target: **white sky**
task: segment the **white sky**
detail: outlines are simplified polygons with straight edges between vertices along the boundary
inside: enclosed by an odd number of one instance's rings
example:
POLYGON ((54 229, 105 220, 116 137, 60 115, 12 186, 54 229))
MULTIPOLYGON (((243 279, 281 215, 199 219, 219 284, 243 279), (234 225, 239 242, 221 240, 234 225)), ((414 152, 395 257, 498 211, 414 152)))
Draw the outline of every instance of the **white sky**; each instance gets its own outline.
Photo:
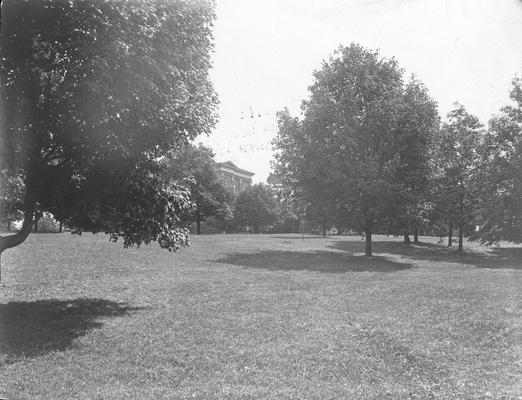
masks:
POLYGON ((380 50, 383 56, 396 58, 407 75, 414 73, 426 84, 432 96, 439 104, 439 112, 444 117, 455 101, 461 102, 484 123, 502 106, 507 104, 511 81, 515 74, 522 74, 522 0, 217 0, 217 19, 214 30, 215 41, 214 66, 211 76, 220 100, 219 112, 220 121, 209 137, 201 138, 202 142, 213 148, 217 161, 231 160, 240 167, 256 173, 254 182, 266 181, 270 170, 271 142, 276 132, 276 112, 287 106, 293 114, 298 114, 301 101, 308 96, 307 88, 312 82, 312 72, 341 44, 357 42, 366 47, 380 50))

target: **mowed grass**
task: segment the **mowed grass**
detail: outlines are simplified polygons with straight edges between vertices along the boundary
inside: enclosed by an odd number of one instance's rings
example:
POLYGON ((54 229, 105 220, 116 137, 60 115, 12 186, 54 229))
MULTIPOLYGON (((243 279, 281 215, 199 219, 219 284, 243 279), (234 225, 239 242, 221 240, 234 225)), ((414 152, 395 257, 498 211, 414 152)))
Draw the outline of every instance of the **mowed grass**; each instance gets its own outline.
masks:
POLYGON ((522 299, 522 248, 484 248, 469 245, 466 254, 460 255, 437 244, 437 238, 423 238, 420 246, 404 246, 398 238, 374 237, 374 258, 363 258, 364 242, 358 237, 302 238, 298 235, 220 235, 193 237, 191 247, 173 254, 153 246, 124 250, 120 244, 110 244, 105 236, 62 234, 33 234, 20 247, 6 251, 2 258, 2 284, 0 288, 0 393, 11 399, 442 399, 522 399, 522 339, 520 322, 522 299))

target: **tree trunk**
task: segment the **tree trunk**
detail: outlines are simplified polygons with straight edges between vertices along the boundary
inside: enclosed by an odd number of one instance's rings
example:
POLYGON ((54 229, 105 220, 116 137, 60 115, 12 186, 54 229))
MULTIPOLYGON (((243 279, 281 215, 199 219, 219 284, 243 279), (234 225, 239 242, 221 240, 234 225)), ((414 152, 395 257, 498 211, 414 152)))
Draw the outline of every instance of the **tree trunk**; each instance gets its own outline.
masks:
POLYGON ((411 239, 410 241, 409 233, 405 232, 403 234, 404 240, 404 244, 411 244, 411 239))
POLYGON ((414 228, 414 243, 417 244, 419 243, 419 233, 418 228, 414 228))
POLYGON ((372 245, 371 238, 372 232, 371 234, 371 229, 367 228, 365 230, 365 254, 367 257, 371 257, 372 255, 372 245))
POLYGON ((327 225, 326 218, 323 218, 322 233, 323 238, 327 237, 326 236, 327 225))
MULTIPOLYGON (((28 203, 25 208, 24 217, 24 221, 22 227, 20 231, 13 235, 4 236, 0 236, 0 258, 4 250, 14 247, 22 243, 27 238, 31 231, 33 224, 34 204, 28 203)), ((1 270, 0 271, 0 283, 1 281, 1 270)), ((0 268, 1 269, 1 263, 0 268)))
POLYGON ((33 222, 34 228, 34 232, 38 232, 38 226, 39 218, 35 218, 33 222))
POLYGON ((6 227, 8 232, 12 231, 11 230, 11 221, 9 218, 7 221, 7 225, 6 227))
POLYGON ((452 247, 452 242, 453 226, 451 218, 449 221, 448 236, 448 247, 452 247))
POLYGON ((62 221, 59 221, 59 232, 61 233, 63 230, 63 225, 62 221))
POLYGON ((463 228, 462 223, 459 222, 459 226, 458 227, 459 231, 458 246, 458 251, 462 251, 463 249, 463 228))
POLYGON ((199 235, 200 235, 201 231, 201 219, 199 213, 197 213, 196 216, 196 234, 199 235))
POLYGON ((460 191, 459 198, 459 211, 458 232, 458 251, 461 252, 463 248, 463 221, 462 223, 464 213, 463 210, 464 208, 463 203, 464 197, 464 193, 460 191))

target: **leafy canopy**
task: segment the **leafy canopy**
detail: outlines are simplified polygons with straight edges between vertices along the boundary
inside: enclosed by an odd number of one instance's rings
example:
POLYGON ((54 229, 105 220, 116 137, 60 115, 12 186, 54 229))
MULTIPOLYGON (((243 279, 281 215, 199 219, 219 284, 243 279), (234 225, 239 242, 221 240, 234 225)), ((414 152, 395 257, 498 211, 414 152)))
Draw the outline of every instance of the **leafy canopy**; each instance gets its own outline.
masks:
POLYGON ((251 226, 256 234, 264 226, 269 225, 275 221, 277 217, 277 204, 274 195, 268 186, 261 183, 254 185, 239 193, 236 202, 234 217, 236 225, 243 226, 251 226))
POLYGON ((418 187, 425 185, 426 166, 425 155, 438 124, 436 106, 421 83, 414 79, 405 87, 403 80, 403 73, 395 60, 381 57, 378 52, 368 50, 356 44, 345 47, 340 47, 329 60, 324 62, 321 69, 314 73, 315 80, 310 87, 310 97, 302 105, 304 117, 301 121, 291 117, 287 111, 279 113, 279 132, 274 144, 276 151, 272 181, 285 188, 286 193, 306 200, 329 213, 341 212, 359 228, 381 225, 400 198, 401 191, 414 190, 411 183, 416 177, 418 187))
POLYGON ((160 178, 162 165, 158 160, 164 155, 200 134, 208 133, 215 122, 216 96, 208 77, 212 44, 211 28, 214 17, 212 5, 205 1, 161 0, 40 0, 8 0, 3 3, 2 34, 0 40, 1 108, 0 169, 12 178, 21 177, 25 187, 23 211, 30 220, 35 208, 51 212, 59 219, 68 223, 79 231, 108 232, 114 240, 122 237, 126 246, 157 240, 162 247, 172 250, 187 242, 186 231, 179 226, 179 212, 190 207, 187 191, 160 178))
POLYGON ((513 80, 513 85, 510 96, 513 103, 501 109, 500 113, 491 119, 485 140, 486 156, 486 176, 483 182, 480 202, 479 206, 481 222, 480 230, 471 238, 490 244, 505 240, 517 243, 522 243, 522 81, 519 76, 513 80))
POLYGON ((203 221, 208 217, 212 216, 224 219, 231 218, 232 214, 233 193, 222 183, 219 177, 214 159, 214 155, 211 149, 200 144, 196 146, 189 144, 170 154, 167 160, 167 177, 172 180, 182 182, 190 190, 190 198, 194 202, 195 206, 189 217, 191 221, 203 221))

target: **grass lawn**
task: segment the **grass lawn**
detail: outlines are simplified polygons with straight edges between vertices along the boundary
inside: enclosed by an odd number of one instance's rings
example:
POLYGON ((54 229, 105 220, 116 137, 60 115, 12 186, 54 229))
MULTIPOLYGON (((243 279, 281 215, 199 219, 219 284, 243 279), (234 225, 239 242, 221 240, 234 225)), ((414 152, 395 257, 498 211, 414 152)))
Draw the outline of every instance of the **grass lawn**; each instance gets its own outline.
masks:
POLYGON ((108 242, 105 236, 60 234, 32 234, 24 244, 3 254, 0 293, 0 392, 10 399, 416 399, 522 399, 522 247, 487 249, 466 243, 468 250, 463 256, 436 244, 438 238, 423 238, 420 246, 404 246, 398 238, 374 236, 374 258, 363 258, 364 244, 360 237, 305 238, 295 235, 218 235, 193 237, 191 247, 173 255, 154 246, 128 250, 108 242))

